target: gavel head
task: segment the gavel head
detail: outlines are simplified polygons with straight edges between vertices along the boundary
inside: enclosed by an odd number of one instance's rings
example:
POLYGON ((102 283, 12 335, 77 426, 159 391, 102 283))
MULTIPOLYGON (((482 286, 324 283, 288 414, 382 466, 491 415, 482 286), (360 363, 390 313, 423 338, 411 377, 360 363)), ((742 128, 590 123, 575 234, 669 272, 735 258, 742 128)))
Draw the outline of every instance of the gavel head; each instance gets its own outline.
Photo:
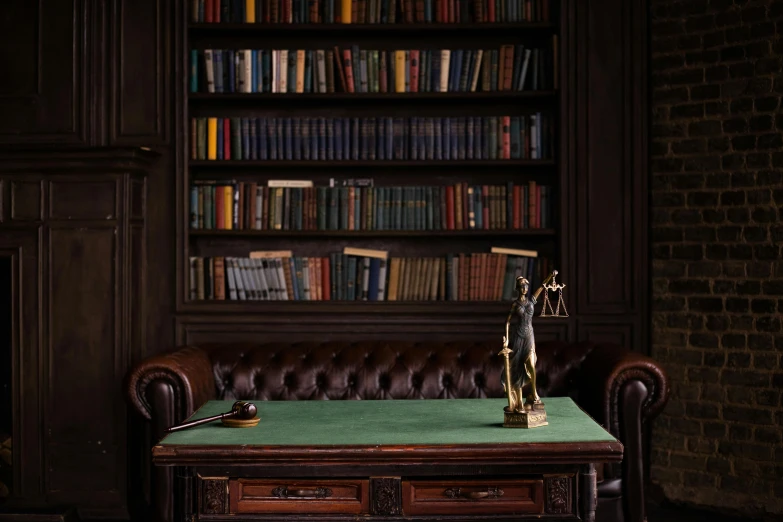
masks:
POLYGON ((236 418, 243 419, 252 419, 256 417, 257 411, 257 407, 253 403, 246 401, 236 401, 232 407, 232 412, 236 418))

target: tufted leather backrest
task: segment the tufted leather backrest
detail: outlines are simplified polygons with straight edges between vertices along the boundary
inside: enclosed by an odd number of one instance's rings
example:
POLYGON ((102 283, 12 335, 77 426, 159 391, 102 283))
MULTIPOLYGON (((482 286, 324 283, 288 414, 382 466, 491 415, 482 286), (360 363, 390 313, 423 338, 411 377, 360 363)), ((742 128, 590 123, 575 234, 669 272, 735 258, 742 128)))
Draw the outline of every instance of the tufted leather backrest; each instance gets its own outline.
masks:
MULTIPOLYGON (((292 400, 475 398, 503 397, 501 380, 502 359, 497 354, 502 347, 498 344, 467 342, 440 343, 384 342, 372 341, 358 343, 336 342, 312 343, 221 344, 199 345, 210 355, 216 386, 216 397, 222 399, 292 400)), ((569 344, 561 342, 539 342, 537 346, 537 383, 540 396, 575 396, 581 363, 593 348, 591 344, 569 344)))

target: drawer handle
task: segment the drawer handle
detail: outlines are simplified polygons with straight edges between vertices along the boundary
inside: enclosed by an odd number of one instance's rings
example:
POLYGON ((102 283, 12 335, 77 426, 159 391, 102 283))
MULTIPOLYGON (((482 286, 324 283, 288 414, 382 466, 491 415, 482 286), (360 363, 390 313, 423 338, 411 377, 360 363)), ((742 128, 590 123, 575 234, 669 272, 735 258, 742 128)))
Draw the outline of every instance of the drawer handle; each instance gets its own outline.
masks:
POLYGON ((272 490, 272 495, 279 498, 287 498, 291 497, 302 498, 324 498, 329 497, 333 494, 331 488, 320 487, 313 489, 290 489, 285 486, 280 486, 272 490))
POLYGON ((504 493, 502 489, 495 487, 489 487, 484 491, 462 492, 461 488, 457 487, 458 488, 449 488, 444 491, 445 496, 452 499, 461 497, 476 500, 486 498, 497 498, 503 496, 504 493))

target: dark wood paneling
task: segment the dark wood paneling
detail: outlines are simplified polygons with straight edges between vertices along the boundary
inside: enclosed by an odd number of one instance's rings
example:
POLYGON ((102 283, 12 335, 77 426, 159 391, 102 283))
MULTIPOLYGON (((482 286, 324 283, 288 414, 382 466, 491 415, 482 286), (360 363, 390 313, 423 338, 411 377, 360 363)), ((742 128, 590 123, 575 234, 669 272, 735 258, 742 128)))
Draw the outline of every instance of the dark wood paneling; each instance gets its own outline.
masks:
POLYGON ((43 415, 39 392, 39 366, 42 348, 41 344, 42 336, 40 329, 40 278, 41 274, 40 253, 40 228, 36 226, 28 228, 6 229, 0 235, 0 255, 12 257, 12 352, 13 380, 12 385, 14 426, 12 435, 13 441, 14 497, 26 499, 37 499, 43 489, 43 465, 39 445, 35 443, 44 435, 40 421, 43 415))
POLYGON ((118 180, 114 179, 97 181, 83 180, 52 181, 49 186, 49 207, 48 218, 58 220, 111 220, 116 219, 119 203, 117 199, 118 191, 118 180), (85 196, 89 197, 90 204, 85 206, 85 196))
POLYGON ((628 322, 628 319, 616 318, 617 319, 602 317, 604 318, 580 318, 578 325, 578 341, 591 341, 601 343, 610 343, 628 347, 636 351, 642 350, 638 343, 640 342, 634 324, 628 322))
POLYGON ((84 111, 85 89, 83 54, 86 45, 83 0, 4 0, 0 20, 0 33, 7 44, 0 45, 0 61, 3 65, 3 80, 0 85, 0 143, 63 143, 78 144, 87 142, 87 128, 84 111))
POLYGON ((10 181, 10 197, 11 221, 39 221, 43 219, 43 182, 36 180, 31 181, 19 180, 10 181))
POLYGON ((14 395, 18 401, 14 440, 15 467, 21 478, 12 500, 43 509, 47 505, 77 505, 84 518, 128 518, 128 487, 126 407, 119 388, 130 363, 139 359, 145 336, 145 185, 142 173, 155 155, 141 150, 81 150, 61 148, 47 151, 27 149, 0 152, 0 178, 4 187, 15 187, 6 197, 17 208, 10 223, 0 227, 0 255, 18 251, 23 260, 14 276, 20 296, 12 305, 18 317, 14 347, 18 354, 15 366, 21 372, 14 382, 14 395), (132 204, 137 215, 129 216, 132 204))
POLYGON ((643 120, 641 112, 645 102, 638 95, 642 78, 635 62, 644 62, 644 56, 638 56, 639 20, 638 1, 630 3, 622 0, 591 0, 575 3, 578 40, 576 57, 577 75, 576 92, 577 120, 577 171, 572 186, 576 187, 577 223, 577 245, 575 256, 578 268, 578 312, 593 314, 625 314, 638 312, 640 304, 646 294, 642 287, 638 268, 647 263, 644 250, 645 234, 640 232, 645 224, 638 208, 643 209, 646 180, 643 164, 643 120))
MULTIPOLYGON (((123 410, 120 398, 109 392, 122 377, 116 373, 122 332, 118 331, 120 299, 118 292, 118 231, 116 226, 91 227, 50 228, 47 248, 48 252, 49 340, 46 375, 48 384, 45 399, 47 407, 45 422, 49 452, 46 465, 47 494, 63 501, 91 504, 117 504, 123 478, 118 471, 123 468, 122 455, 117 450, 118 442, 117 431, 122 429, 125 420, 119 417, 123 410), (95 422, 96 416, 101 417, 102 422, 95 422)), ((52 201, 58 196, 53 191, 52 201)))
POLYGON ((112 60, 110 64, 112 77, 110 100, 110 145, 145 145, 160 144, 167 141, 167 125, 169 109, 168 98, 169 79, 172 75, 168 68, 168 39, 170 2, 159 0, 116 0, 111 18, 112 32, 112 60))

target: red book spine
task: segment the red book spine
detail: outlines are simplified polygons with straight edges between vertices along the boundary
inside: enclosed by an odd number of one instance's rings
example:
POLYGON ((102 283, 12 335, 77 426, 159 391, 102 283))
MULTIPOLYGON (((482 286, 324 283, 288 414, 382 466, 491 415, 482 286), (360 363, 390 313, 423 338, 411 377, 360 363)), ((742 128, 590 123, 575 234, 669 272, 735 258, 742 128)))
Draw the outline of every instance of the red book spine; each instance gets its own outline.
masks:
POLYGON ((419 76, 419 71, 420 67, 419 63, 420 55, 420 50, 410 50, 410 79, 409 92, 418 92, 419 76))
POLYGON ((446 186, 446 202, 447 230, 455 230, 455 213, 454 202, 455 192, 453 186, 449 185, 450 186, 446 186))
POLYGON ((518 185, 513 185, 512 204, 512 210, 513 222, 512 220, 513 229, 521 229, 521 210, 520 206, 521 202, 521 189, 522 187, 518 185))
POLYGON ((495 0, 485 0, 487 3, 487 22, 493 23, 496 21, 495 16, 495 0))
POLYGON ((204 23, 214 23, 214 6, 215 0, 205 0, 204 9, 204 23))
POLYGON ((502 116, 502 159, 510 159, 510 116, 502 116))
POLYGON ((343 56, 343 65, 345 70, 346 84, 347 88, 347 92, 352 93, 354 92, 354 80, 352 68, 352 64, 351 53, 350 49, 345 49, 342 54, 343 56))
POLYGON ((321 262, 322 274, 321 278, 322 282, 322 300, 330 300, 330 260, 328 257, 324 257, 321 262))
POLYGON ((230 118, 223 118, 223 160, 231 160, 231 145, 230 138, 231 134, 230 123, 230 118))
POLYGON ((536 188, 536 228, 541 228, 541 187, 539 184, 536 188))
POLYGON ((379 91, 382 93, 388 93, 388 72, 387 74, 388 64, 387 51, 383 50, 380 51, 379 66, 380 69, 379 74, 379 91))

